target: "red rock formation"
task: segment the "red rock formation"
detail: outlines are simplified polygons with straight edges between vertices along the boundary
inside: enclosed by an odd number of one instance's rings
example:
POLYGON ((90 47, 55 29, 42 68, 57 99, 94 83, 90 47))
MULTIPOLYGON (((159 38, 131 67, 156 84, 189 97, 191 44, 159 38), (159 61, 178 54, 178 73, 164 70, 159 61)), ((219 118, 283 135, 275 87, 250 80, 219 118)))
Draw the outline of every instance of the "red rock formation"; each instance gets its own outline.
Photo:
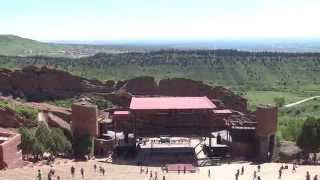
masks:
POLYGON ((124 82, 120 82, 120 84, 118 85, 116 85, 120 88, 118 89, 125 90, 128 92, 129 92, 134 95, 154 95, 159 93, 157 84, 154 79, 153 77, 147 76, 141 76, 143 77, 138 77, 128 80, 124 82), (124 84, 120 87, 119 87, 121 83, 122 84, 124 84))
POLYGON ((219 87, 212 87, 200 81, 196 81, 188 79, 180 78, 173 78, 171 79, 165 79, 160 81, 159 84, 159 90, 161 95, 172 96, 206 96, 211 99, 217 99, 222 101, 226 107, 234 109, 239 111, 246 112, 247 110, 247 100, 235 94, 231 91, 223 87, 217 86, 219 87))
POLYGON ((80 93, 93 92, 111 92, 113 88, 99 81, 91 80, 72 75, 66 72, 58 70, 45 67, 28 66, 20 70, 11 71, 2 69, 0 72, 0 92, 7 94, 11 94, 17 96, 23 96, 28 99, 35 100, 40 100, 58 98, 63 98, 72 97, 80 93))

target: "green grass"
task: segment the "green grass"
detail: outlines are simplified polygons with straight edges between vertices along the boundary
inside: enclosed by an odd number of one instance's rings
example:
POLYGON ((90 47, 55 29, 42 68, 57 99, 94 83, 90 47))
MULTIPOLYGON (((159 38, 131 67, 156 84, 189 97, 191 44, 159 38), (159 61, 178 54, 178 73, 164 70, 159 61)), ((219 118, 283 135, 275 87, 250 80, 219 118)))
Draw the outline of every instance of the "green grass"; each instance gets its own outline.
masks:
POLYGON ((311 117, 320 118, 320 99, 316 99, 288 108, 280 108, 279 111, 279 125, 278 136, 283 139, 295 141, 298 135, 301 131, 302 126, 304 121, 310 116, 311 117))
POLYGON ((261 104, 268 104, 275 105, 274 98, 281 97, 285 98, 285 104, 286 104, 298 101, 308 97, 307 95, 299 93, 294 94, 296 93, 281 91, 246 91, 243 96, 248 99, 249 107, 252 109, 261 104))
POLYGON ((50 101, 46 102, 48 103, 59 107, 70 108, 72 104, 73 104, 75 100, 73 99, 57 99, 59 100, 50 101))
POLYGON ((36 109, 20 105, 12 105, 5 101, 1 101, 0 99, 0 108, 8 108, 13 110, 19 116, 26 119, 36 122, 37 120, 38 112, 40 112, 36 109))

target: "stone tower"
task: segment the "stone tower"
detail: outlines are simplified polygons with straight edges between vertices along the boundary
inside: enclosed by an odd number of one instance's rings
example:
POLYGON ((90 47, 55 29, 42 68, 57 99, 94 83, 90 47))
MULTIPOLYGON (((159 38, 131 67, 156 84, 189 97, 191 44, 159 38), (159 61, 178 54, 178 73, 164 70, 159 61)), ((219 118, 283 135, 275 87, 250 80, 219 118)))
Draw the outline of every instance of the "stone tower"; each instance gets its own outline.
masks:
POLYGON ((258 157, 260 161, 267 161, 271 160, 275 146, 276 143, 275 136, 277 130, 278 118, 278 111, 277 107, 268 105, 269 106, 259 106, 255 112, 255 113, 257 120, 256 135, 257 139, 257 143, 258 157))
POLYGON ((73 134, 76 132, 80 135, 91 135, 89 136, 97 137, 99 133, 98 130, 98 124, 97 120, 98 112, 97 106, 92 104, 88 102, 80 102, 72 105, 72 115, 71 119, 72 121, 71 126, 73 134))

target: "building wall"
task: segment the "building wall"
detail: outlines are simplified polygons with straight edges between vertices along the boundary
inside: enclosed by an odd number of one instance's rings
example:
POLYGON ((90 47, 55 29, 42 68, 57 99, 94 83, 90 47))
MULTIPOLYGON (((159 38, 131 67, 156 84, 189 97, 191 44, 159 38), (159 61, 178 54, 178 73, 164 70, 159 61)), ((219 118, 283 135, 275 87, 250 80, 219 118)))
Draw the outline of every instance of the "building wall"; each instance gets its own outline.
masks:
POLYGON ((77 103, 72 105, 72 116, 71 118, 72 122, 72 126, 71 128, 74 133, 75 131, 81 135, 90 135, 94 137, 97 137, 99 133, 98 126, 97 118, 98 114, 97 106, 95 105, 90 104, 86 103, 80 104, 82 103, 77 103))
POLYGON ((12 168, 21 167, 23 164, 22 158, 22 154, 21 150, 18 149, 18 145, 22 144, 21 143, 21 135, 19 134, 15 134, 8 140, 0 144, 0 169, 5 168, 12 168))
POLYGON ((258 141, 257 145, 258 153, 258 160, 262 162, 264 162, 269 161, 271 157, 268 157, 268 153, 272 157, 274 147, 275 136, 274 136, 277 130, 278 120, 278 111, 277 107, 271 106, 260 106, 262 107, 258 107, 255 113, 257 119, 256 136, 256 137, 258 141))
POLYGON ((257 120, 256 135, 266 137, 264 136, 269 136, 276 133, 277 129, 278 117, 278 111, 277 107, 271 106, 261 106, 260 108, 259 106, 255 112, 255 113, 257 120))

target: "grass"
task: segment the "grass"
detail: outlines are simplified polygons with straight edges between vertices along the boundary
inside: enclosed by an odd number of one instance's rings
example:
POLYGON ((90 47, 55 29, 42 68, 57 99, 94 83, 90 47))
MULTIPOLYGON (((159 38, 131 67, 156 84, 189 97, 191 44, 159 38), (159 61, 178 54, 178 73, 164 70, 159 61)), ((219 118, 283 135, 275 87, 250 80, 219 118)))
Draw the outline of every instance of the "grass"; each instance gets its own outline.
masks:
POLYGON ((48 101, 47 103, 60 107, 69 108, 71 108, 71 106, 74 102, 74 99, 58 99, 60 100, 48 101))
POLYGON ((283 97, 285 100, 285 104, 292 103, 303 99, 308 97, 310 97, 304 94, 281 91, 246 91, 243 96, 248 99, 248 101, 250 109, 254 109, 257 106, 261 104, 268 104, 275 105, 274 99, 279 97, 283 97))
POLYGON ((19 116, 26 119, 33 121, 37 121, 38 112, 40 112, 36 109, 20 105, 12 105, 5 101, 0 101, 0 108, 8 108, 13 110, 19 116))

